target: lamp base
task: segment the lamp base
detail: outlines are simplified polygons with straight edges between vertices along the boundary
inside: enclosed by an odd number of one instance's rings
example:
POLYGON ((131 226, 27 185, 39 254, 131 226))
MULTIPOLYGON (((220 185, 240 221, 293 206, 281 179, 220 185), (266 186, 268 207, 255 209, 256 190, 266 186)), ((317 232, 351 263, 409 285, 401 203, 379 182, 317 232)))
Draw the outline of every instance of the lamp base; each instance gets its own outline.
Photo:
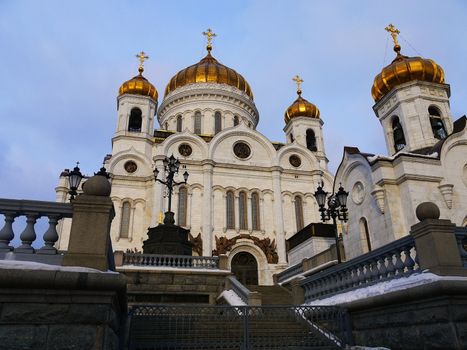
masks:
POLYGON ((166 224, 164 219, 164 224, 161 224, 148 230, 148 239, 143 242, 143 254, 180 255, 186 255, 191 256, 193 244, 189 240, 189 233, 190 231, 174 224, 166 224))

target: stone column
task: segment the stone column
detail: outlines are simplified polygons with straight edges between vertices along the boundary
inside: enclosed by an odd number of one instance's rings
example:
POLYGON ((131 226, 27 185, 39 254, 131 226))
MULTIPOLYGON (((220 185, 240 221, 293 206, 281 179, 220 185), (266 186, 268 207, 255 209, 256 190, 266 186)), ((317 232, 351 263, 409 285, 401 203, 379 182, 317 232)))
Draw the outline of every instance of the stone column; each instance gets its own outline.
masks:
POLYGON ((203 234, 203 256, 212 256, 212 208, 212 182, 213 168, 214 164, 212 160, 206 160, 202 163, 203 169, 203 209, 203 228, 202 226, 203 234))
POLYGON ((109 182, 105 176, 97 175, 89 179, 84 186, 84 194, 78 196, 72 201, 73 215, 68 251, 63 260, 63 266, 75 266, 88 267, 105 271, 109 270, 109 257, 111 244, 110 243, 110 228, 111 222, 115 214, 112 201, 109 196, 111 191, 111 187, 109 182))
POLYGON ((447 276, 467 276, 467 269, 463 267, 459 249, 455 235, 455 225, 449 220, 439 219, 440 213, 439 208, 433 203, 430 202, 420 203, 416 210, 416 214, 420 222, 412 226, 410 233, 414 239, 419 263, 421 270, 427 270, 438 275, 447 276))
POLYGON ((283 212, 281 184, 281 167, 273 167, 272 172, 272 177, 274 196, 274 213, 277 249, 279 264, 286 264, 286 257, 285 236, 284 231, 283 212))
MULTIPOLYGON (((151 216, 151 227, 156 227, 159 223, 159 217, 160 212, 164 212, 163 185, 156 181, 153 185, 153 204, 151 216)), ((161 180, 164 173, 163 158, 164 160, 165 156, 158 156, 154 157, 155 165, 159 171, 159 176, 161 176, 161 180)))

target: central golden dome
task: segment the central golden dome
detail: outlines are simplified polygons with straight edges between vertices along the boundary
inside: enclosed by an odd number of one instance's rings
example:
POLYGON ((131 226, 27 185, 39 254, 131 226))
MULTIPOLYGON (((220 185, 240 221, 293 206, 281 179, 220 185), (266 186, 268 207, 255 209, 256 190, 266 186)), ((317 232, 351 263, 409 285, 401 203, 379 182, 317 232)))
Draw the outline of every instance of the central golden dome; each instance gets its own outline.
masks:
POLYGON ((197 83, 211 83, 226 84, 235 87, 244 92, 253 100, 253 94, 249 85, 245 78, 234 70, 218 62, 210 53, 210 46, 208 46, 208 54, 199 62, 180 71, 174 76, 171 79, 167 85, 165 91, 165 96, 176 89, 186 85, 197 83))

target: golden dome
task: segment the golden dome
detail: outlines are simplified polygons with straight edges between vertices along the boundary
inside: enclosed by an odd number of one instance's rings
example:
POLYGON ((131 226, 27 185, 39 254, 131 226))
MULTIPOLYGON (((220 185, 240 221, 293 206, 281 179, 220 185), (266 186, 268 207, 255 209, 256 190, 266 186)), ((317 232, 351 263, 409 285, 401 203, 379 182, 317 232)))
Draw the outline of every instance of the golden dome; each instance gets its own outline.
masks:
POLYGON ((306 117, 319 119, 320 115, 320 111, 316 106, 305 99, 301 97, 301 85, 304 81, 297 74, 292 80, 296 82, 297 86, 297 90, 298 98, 294 101, 292 105, 288 107, 284 115, 284 120, 286 124, 293 118, 298 117, 306 117))
POLYGON ((171 79, 167 85, 165 91, 165 96, 176 89, 186 85, 197 83, 212 83, 225 84, 236 87, 238 89, 244 92, 253 100, 253 94, 249 85, 245 78, 234 70, 218 62, 211 54, 211 45, 207 46, 208 53, 201 61, 180 71, 175 75, 171 79))
POLYGON ((404 83, 416 80, 437 83, 444 83, 444 72, 441 66, 440 66, 430 59, 425 59, 421 57, 409 57, 401 55, 400 52, 401 47, 396 43, 394 50, 397 54, 396 58, 375 77, 371 91, 373 99, 377 102, 380 100, 389 92, 394 88, 404 83))
POLYGON ((144 70, 141 65, 138 70, 140 74, 127 81, 122 84, 119 89, 119 96, 127 93, 130 94, 134 94, 148 96, 152 98, 157 101, 158 93, 156 89, 142 74, 144 70))

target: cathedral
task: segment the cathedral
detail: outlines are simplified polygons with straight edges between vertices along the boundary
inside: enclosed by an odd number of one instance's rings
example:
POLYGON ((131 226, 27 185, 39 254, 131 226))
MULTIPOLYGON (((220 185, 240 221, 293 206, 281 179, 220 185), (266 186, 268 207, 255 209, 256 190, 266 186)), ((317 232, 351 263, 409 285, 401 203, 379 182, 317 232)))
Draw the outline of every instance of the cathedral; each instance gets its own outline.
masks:
MULTIPOLYGON (((257 280, 246 280, 247 284, 273 284, 273 275, 288 266, 286 241, 309 224, 321 222, 319 208, 313 194, 321 181, 329 192, 341 184, 350 192, 348 201, 349 221, 343 228, 342 237, 347 258, 355 257, 408 234, 411 226, 416 223, 415 209, 420 202, 433 201, 441 209, 441 217, 449 219, 458 225, 466 225, 467 191, 467 148, 466 117, 452 122, 449 104, 450 87, 445 83, 443 69, 431 59, 403 56, 397 40, 398 30, 388 26, 395 43, 396 59, 376 76, 372 89, 375 113, 381 123, 388 150, 387 157, 360 152, 356 147, 347 147, 335 177, 329 172, 322 129, 324 123, 318 107, 302 97, 301 78, 296 75, 297 97, 284 112, 284 143, 271 141, 255 129, 260 120, 250 85, 241 74, 217 61, 212 54, 212 38, 216 35, 210 30, 203 33, 207 38, 206 56, 196 63, 177 72, 167 83, 160 106, 158 102, 159 92, 143 74, 146 55, 142 51, 138 56, 140 63, 137 75, 120 86, 117 99, 116 127, 112 142, 112 152, 105 157, 105 167, 111 175, 112 189, 111 195, 116 214, 111 227, 113 250, 141 251, 149 227, 159 225, 163 211, 168 211, 165 187, 154 179, 154 169, 163 174, 165 158, 172 155, 180 161, 182 172, 189 172, 188 183, 175 187, 172 206, 176 224, 190 230, 195 254, 206 256, 227 254, 229 267, 248 264, 257 270, 257 280)), ((57 201, 68 201, 67 173, 63 172, 56 190, 57 201)), ((60 227, 59 249, 66 249, 71 223, 65 219, 60 227)), ((180 173, 176 181, 183 181, 180 173)))
MULTIPOLYGON (((105 167, 112 176, 112 197, 116 214, 111 227, 113 250, 140 250, 150 227, 157 226, 168 206, 164 186, 154 180, 154 169, 164 172, 163 159, 172 155, 180 160, 181 170, 189 172, 188 184, 175 187, 172 201, 176 224, 190 230, 195 243, 195 254, 210 256, 214 254, 228 254, 230 264, 254 264, 258 272, 256 280, 247 283, 272 284, 272 275, 287 267, 286 240, 310 222, 319 222, 319 210, 313 195, 313 184, 323 180, 330 189, 334 177, 328 170, 322 130, 323 122, 318 108, 303 97, 300 85, 302 81, 297 75, 297 98, 286 110, 284 116, 284 128, 286 143, 273 142, 256 130, 260 118, 249 83, 241 74, 217 61, 212 54, 212 38, 215 34, 210 30, 204 33, 208 39, 206 56, 198 62, 177 72, 166 85, 162 102, 158 105, 158 90, 143 76, 145 53, 140 54, 139 74, 121 85, 117 99, 117 121, 112 143, 112 153, 105 158, 105 167), (155 118, 160 127, 154 130, 155 118)), ((66 174, 62 174, 59 185, 56 190, 58 201, 66 201, 68 192, 66 174)), ((60 229, 60 248, 66 249, 70 223, 65 222, 60 229)), ((181 173, 175 180, 182 181, 181 173)))

